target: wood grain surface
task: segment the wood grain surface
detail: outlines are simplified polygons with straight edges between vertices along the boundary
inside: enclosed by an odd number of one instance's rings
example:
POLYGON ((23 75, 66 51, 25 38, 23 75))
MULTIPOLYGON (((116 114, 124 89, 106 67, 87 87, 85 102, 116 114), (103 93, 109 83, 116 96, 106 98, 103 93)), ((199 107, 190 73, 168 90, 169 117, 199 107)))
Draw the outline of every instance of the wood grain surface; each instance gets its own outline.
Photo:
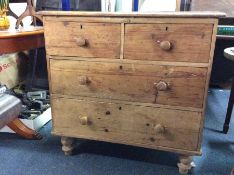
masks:
POLYGON ((78 137, 98 140, 109 141, 116 143, 121 143, 151 148, 157 148, 157 146, 161 146, 175 148, 179 148, 193 151, 197 151, 198 134, 200 127, 201 113, 175 110, 167 110, 159 108, 144 107, 140 106, 118 104, 114 103, 107 103, 74 99, 58 98, 53 98, 53 111, 54 133, 60 134, 72 137, 78 137), (165 131, 161 133, 157 133, 154 128, 158 124, 162 125, 165 129, 165 131), (80 117, 87 117, 88 122, 85 126, 80 123, 80 117))
POLYGON ((117 12, 111 13, 113 12, 87 12, 69 11, 70 12, 62 11, 41 11, 36 13, 39 15, 46 16, 64 16, 91 17, 148 17, 146 18, 155 17, 162 18, 160 17, 187 18, 216 18, 223 17, 227 14, 220 12, 216 11, 194 12, 151 12, 145 13, 133 12, 129 13, 117 12))
POLYGON ((200 62, 208 62, 210 58, 210 48, 212 33, 213 25, 211 24, 173 24, 126 24, 125 29, 125 43, 124 58, 128 59, 149 60, 173 61, 200 62), (171 43, 171 49, 167 50, 163 50, 160 45, 164 41, 171 43))
POLYGON ((138 64, 116 63, 89 62, 81 61, 54 60, 50 60, 50 68, 52 87, 52 93, 59 94, 96 97, 99 98, 114 99, 127 101, 148 103, 165 104, 177 106, 198 107, 202 108, 207 68, 178 67, 174 66, 162 66, 138 64), (167 90, 156 93, 155 84, 161 81, 165 81, 169 86, 167 90), (88 79, 87 83, 81 83, 82 78, 88 79))
POLYGON ((51 55, 70 56, 92 57, 113 58, 119 58, 120 52, 120 33, 121 29, 120 24, 96 23, 87 23, 67 22, 69 21, 61 22, 55 22, 49 21, 51 22, 45 22, 45 33, 47 37, 46 42, 47 54, 51 55), (84 46, 80 46, 77 42, 77 38, 83 38, 86 43, 84 46), (57 30, 50 30, 55 29, 57 30))
POLYGON ((208 11, 206 10, 213 11, 218 11, 226 13, 226 16, 229 17, 234 17, 234 1, 232 0, 217 0, 193 0, 192 3, 192 11, 208 11))
POLYGON ((214 50, 217 27, 219 17, 225 17, 224 13, 200 12, 193 13, 187 12, 137 14, 85 12, 40 12, 44 17, 47 55, 53 120, 53 134, 68 137, 73 137, 112 142, 175 152, 184 155, 200 155, 205 106, 214 50))

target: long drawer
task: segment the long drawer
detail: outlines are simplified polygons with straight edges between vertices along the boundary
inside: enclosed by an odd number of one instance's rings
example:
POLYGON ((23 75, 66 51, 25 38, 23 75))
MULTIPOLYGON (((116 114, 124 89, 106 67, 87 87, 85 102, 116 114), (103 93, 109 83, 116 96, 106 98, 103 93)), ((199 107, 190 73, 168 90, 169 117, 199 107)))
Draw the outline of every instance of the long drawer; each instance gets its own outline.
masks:
POLYGON ((164 147, 195 151, 198 149, 198 138, 200 129, 201 117, 201 113, 197 112, 183 111, 167 109, 148 107, 123 104, 111 102, 101 102, 88 100, 62 98, 54 97, 52 101, 53 106, 52 110, 53 116, 53 134, 82 138, 106 141, 133 145, 151 148, 164 147))
POLYGON ((125 29, 124 54, 124 59, 149 60, 173 61, 192 62, 207 62, 210 58, 210 54, 213 24, 126 24, 125 29))
POLYGON ((63 21, 48 21, 50 22, 45 21, 46 25, 45 24, 46 45, 46 50, 49 55, 72 56, 76 56, 92 58, 119 58, 120 54, 120 24, 104 23, 86 23, 63 21))
POLYGON ((66 60, 56 60, 50 59, 51 91, 54 94, 70 95, 88 97, 94 97, 108 99, 112 99, 144 103, 163 104, 177 106, 202 108, 203 104, 207 68, 185 67, 140 64, 126 63, 114 63, 92 62, 66 60))

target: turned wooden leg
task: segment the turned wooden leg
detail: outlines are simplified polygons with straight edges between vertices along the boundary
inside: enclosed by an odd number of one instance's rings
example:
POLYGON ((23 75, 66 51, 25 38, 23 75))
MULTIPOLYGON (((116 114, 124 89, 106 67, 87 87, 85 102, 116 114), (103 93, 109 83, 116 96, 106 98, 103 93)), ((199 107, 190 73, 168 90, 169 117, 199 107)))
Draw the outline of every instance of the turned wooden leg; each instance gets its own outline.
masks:
POLYGON ((17 118, 15 119, 8 124, 7 126, 19 135, 27 139, 35 139, 37 140, 42 139, 42 136, 37 132, 29 128, 22 122, 21 121, 19 118, 17 118))
POLYGON ((74 147, 75 147, 74 144, 74 139, 69 137, 61 137, 62 149, 63 150, 65 155, 72 155, 74 147))
POLYGON ((179 169, 180 174, 184 175, 188 174, 189 170, 190 171, 192 167, 191 165, 192 161, 192 156, 185 156, 183 155, 179 157, 180 163, 177 164, 179 169))

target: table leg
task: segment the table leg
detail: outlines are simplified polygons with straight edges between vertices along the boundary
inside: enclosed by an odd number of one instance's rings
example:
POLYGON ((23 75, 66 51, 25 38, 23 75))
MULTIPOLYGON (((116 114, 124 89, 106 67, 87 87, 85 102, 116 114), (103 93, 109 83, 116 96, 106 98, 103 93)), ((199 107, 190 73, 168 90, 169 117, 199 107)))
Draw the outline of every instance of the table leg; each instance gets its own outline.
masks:
POLYGON ((32 66, 30 63, 29 67, 30 65, 29 71, 30 69, 29 74, 31 75, 28 75, 28 79, 30 80, 27 80, 26 86, 26 90, 29 91, 31 91, 32 90, 35 77, 37 64, 38 54, 38 49, 35 49, 32 53, 33 57, 32 62, 32 66))
POLYGON ((231 118, 233 108, 234 102, 234 81, 233 81, 230 95, 228 105, 226 116, 224 125, 223 126, 223 133, 227 134, 229 129, 229 125, 231 118))
POLYGON ((7 126, 19 135, 27 139, 35 139, 37 140, 42 139, 42 136, 37 132, 29 128, 22 122, 21 121, 19 118, 17 118, 15 119, 8 124, 7 126))

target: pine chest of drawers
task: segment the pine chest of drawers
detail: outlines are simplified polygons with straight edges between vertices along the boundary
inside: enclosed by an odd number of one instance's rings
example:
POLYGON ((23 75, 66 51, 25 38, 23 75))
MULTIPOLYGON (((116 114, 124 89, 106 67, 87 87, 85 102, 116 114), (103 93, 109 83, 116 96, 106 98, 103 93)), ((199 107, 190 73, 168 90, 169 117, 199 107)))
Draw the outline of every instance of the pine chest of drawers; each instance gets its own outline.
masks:
POLYGON ((174 152, 180 154, 179 171, 185 175, 191 167, 191 156, 200 154, 205 105, 213 56, 218 18, 223 13, 168 13, 146 14, 121 14, 89 12, 40 12, 43 16, 46 46, 53 119, 53 133, 62 137, 63 150, 66 154, 70 154, 73 148, 72 143, 72 138, 83 138, 124 144, 174 152))

